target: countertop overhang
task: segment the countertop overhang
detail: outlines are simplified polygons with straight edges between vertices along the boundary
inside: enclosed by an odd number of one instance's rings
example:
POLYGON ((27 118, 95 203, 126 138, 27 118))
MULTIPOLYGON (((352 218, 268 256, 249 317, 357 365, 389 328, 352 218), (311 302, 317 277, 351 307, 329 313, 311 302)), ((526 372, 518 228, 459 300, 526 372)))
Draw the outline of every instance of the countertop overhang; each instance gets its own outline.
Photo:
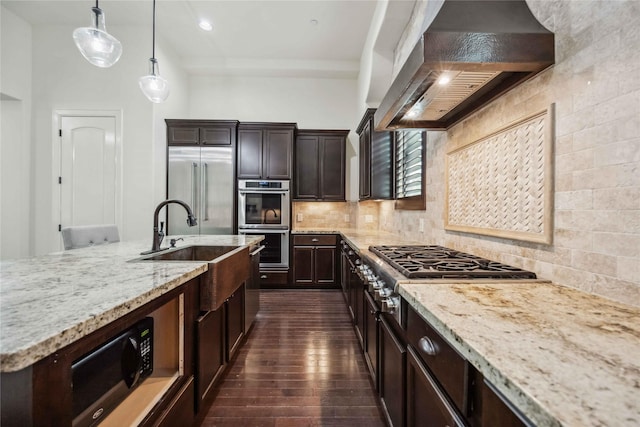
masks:
MULTIPOLYGON (((0 367, 2 372, 14 372, 29 366, 43 358, 163 295, 207 271, 207 262, 130 262, 140 258, 140 253, 149 249, 150 243, 145 240, 106 244, 54 253, 43 256, 0 263, 0 367)), ((185 238, 178 246, 201 245, 255 245, 261 240, 260 236, 213 235, 209 236, 171 236, 185 238)))

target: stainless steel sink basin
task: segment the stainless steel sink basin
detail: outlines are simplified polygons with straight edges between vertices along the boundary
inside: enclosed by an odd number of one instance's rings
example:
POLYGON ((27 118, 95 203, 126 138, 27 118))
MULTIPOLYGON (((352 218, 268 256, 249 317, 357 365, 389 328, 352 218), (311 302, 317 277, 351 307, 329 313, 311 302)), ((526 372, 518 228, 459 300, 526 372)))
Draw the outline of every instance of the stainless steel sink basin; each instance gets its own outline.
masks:
POLYGON ((212 261, 219 257, 240 248, 237 246, 188 246, 184 247, 160 252, 142 257, 141 260, 146 261, 212 261))
POLYGON ((218 309, 249 277, 250 267, 249 246, 192 245, 163 251, 143 256, 135 261, 149 262, 147 261, 157 262, 188 261, 207 262, 208 271, 200 276, 200 309, 206 311, 218 309))

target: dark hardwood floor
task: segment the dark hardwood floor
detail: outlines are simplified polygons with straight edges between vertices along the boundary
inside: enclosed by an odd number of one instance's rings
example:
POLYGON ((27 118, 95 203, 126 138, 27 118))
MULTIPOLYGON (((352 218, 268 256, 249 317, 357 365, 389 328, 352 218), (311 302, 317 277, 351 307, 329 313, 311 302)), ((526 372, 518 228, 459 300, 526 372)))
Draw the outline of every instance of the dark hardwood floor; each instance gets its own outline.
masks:
POLYGON ((203 422, 204 427, 223 426, 281 427, 288 426, 385 426, 361 351, 351 323, 341 291, 337 290, 264 290, 261 295, 261 307, 255 324, 242 348, 229 368, 212 405, 203 422))

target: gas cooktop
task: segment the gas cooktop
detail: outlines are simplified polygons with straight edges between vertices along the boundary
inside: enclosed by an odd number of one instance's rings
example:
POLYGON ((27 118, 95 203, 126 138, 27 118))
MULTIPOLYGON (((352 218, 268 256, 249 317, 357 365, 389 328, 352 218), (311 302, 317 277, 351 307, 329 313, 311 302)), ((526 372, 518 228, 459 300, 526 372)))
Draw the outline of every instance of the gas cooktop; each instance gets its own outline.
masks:
POLYGON ((535 273, 459 251, 436 245, 411 245, 407 246, 370 246, 369 250, 374 253, 408 278, 475 279, 481 278, 492 279, 536 279, 535 273))

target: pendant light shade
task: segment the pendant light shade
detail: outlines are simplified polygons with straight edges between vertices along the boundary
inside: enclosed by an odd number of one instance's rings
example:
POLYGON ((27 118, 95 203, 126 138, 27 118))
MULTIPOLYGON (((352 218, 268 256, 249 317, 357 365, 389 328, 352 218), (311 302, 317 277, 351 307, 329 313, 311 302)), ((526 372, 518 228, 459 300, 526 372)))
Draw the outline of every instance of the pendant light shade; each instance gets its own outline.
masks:
POLYGON ((139 86, 143 93, 151 102, 158 103, 164 102, 169 97, 169 85, 167 81, 159 75, 159 68, 157 59, 155 57, 155 21, 156 17, 155 6, 155 0, 153 0, 153 22, 152 45, 152 57, 149 59, 150 63, 150 74, 139 78, 139 86))
POLYGON ((159 74, 159 70, 156 58, 150 58, 150 74, 139 78, 139 86, 144 94, 151 102, 158 103, 164 102, 169 97, 169 85, 166 79, 162 78, 159 74))
POLYGON ((104 15, 102 11, 98 6, 98 1, 96 1, 96 6, 92 8, 92 26, 77 28, 73 33, 73 38, 82 55, 92 64, 99 67, 104 68, 110 67, 118 61, 122 53, 122 44, 114 37, 106 32, 104 15))

